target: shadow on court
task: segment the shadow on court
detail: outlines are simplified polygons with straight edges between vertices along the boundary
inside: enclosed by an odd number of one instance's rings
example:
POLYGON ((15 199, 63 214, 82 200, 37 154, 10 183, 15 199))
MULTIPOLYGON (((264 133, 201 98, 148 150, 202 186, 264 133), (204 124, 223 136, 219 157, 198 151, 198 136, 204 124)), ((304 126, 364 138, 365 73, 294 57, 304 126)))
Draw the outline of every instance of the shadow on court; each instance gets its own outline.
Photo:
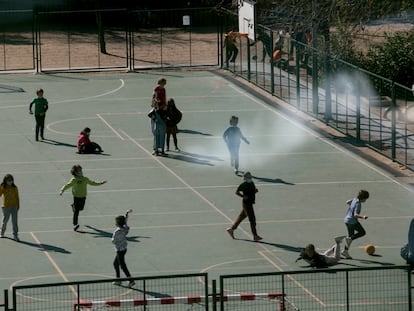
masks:
MULTIPOLYGON (((87 231, 79 230, 76 232, 83 234, 88 234, 92 235, 97 238, 112 238, 113 233, 109 231, 107 231, 97 228, 93 227, 89 225, 86 225, 86 227, 94 231, 87 231)), ((139 238, 149 238, 151 237, 137 236, 127 236, 127 241, 132 242, 140 242, 139 238)))
POLYGON ((53 252, 67 254, 71 254, 71 252, 63 248, 52 245, 42 243, 40 244, 30 242, 21 240, 20 241, 19 243, 22 244, 32 247, 36 248, 41 251, 53 252))
POLYGON ((196 135, 209 136, 214 136, 211 134, 202 132, 194 130, 184 129, 179 129, 178 133, 183 133, 196 135))

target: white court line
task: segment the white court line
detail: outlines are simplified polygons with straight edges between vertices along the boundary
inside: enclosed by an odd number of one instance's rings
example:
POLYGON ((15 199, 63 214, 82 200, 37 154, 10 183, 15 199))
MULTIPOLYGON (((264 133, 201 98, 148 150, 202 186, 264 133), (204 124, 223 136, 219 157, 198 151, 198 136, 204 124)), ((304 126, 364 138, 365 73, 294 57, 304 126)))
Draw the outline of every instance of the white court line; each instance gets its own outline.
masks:
POLYGON ((126 140, 119 134, 119 132, 114 129, 100 114, 97 114, 98 118, 102 120, 101 121, 111 129, 115 134, 117 136, 122 140, 126 140))
MULTIPOLYGON (((42 250, 42 251, 45 255, 54 268, 64 281, 65 282, 69 282, 68 278, 67 278, 63 272, 54 260, 47 250, 45 249, 40 241, 33 232, 30 232, 30 234, 35 242, 37 243, 42 250)), ((69 286, 70 289, 75 296, 76 298, 77 296, 77 292, 73 286, 69 286)))
MULTIPOLYGON (((119 79, 121 83, 118 87, 112 90, 99 94, 86 97, 82 97, 73 99, 62 100, 58 101, 53 101, 49 102, 49 105, 53 105, 57 104, 73 102, 84 101, 88 100, 102 97, 107 95, 112 94, 118 91, 124 87, 125 83, 123 79, 119 79)), ((26 107, 29 105, 25 104, 21 104, 23 105, 2 106, 0 106, 0 109, 17 108, 26 107)))
POLYGON ((279 111, 260 101, 256 98, 245 91, 231 84, 229 86, 239 93, 242 94, 254 102, 264 107, 273 113, 281 117, 287 121, 291 123, 305 131, 336 149, 344 153, 381 175, 388 179, 394 183, 397 184, 412 193, 414 190, 408 186, 394 179, 389 175, 372 164, 344 148, 343 148, 327 139, 318 135, 317 133, 300 123, 295 121, 279 111))
MULTIPOLYGON (((237 188, 238 185, 204 186, 195 186, 190 188, 186 185, 182 187, 167 187, 145 188, 112 189, 104 190, 88 190, 88 193, 112 193, 133 192, 156 191, 162 191, 176 190, 174 191, 181 190, 212 189, 237 188)), ((294 186, 307 185, 325 185, 346 184, 350 184, 385 183, 393 183, 388 180, 382 180, 380 181, 374 180, 372 181, 346 181, 324 182, 313 182, 295 183, 294 186)), ((277 183, 255 182, 262 187, 275 187, 284 186, 284 183, 277 183)), ((42 196, 49 195, 56 195, 56 192, 38 192, 26 192, 21 195, 38 195, 42 196)), ((59 171, 60 172, 64 172, 67 170, 59 171)))
POLYGON ((184 186, 190 190, 203 201, 206 203, 217 212, 230 222, 232 222, 232 219, 225 214, 219 209, 210 201, 206 198, 199 192, 193 187, 190 185, 182 178, 178 175, 171 169, 164 164, 159 158, 151 156, 151 152, 150 152, 146 149, 134 139, 121 129, 120 131, 132 142, 142 150, 146 153, 155 161, 166 170, 181 182, 184 186))

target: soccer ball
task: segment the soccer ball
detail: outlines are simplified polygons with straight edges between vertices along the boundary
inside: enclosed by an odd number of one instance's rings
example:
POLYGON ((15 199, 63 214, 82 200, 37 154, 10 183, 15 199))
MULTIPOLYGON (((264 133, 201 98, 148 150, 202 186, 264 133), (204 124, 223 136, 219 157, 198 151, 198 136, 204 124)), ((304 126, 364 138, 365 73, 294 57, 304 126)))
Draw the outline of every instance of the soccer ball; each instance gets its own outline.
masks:
POLYGON ((369 255, 373 255, 375 253, 375 249, 376 250, 374 245, 372 244, 367 244, 364 248, 367 254, 369 255))

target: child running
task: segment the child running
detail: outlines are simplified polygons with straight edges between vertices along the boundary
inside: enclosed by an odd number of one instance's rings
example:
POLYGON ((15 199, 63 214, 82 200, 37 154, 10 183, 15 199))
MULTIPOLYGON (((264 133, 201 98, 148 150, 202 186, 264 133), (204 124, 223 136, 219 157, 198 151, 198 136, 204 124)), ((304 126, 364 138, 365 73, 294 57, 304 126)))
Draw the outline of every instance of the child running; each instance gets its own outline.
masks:
POLYGON ((241 141, 242 139, 245 143, 250 144, 250 143, 242 133, 239 127, 237 126, 238 122, 238 117, 232 116, 230 119, 230 126, 224 131, 223 138, 228 148, 230 155, 231 165, 234 169, 235 174, 238 174, 239 164, 239 152, 241 141))
POLYGON ((351 244, 353 240, 357 239, 365 235, 366 233, 365 229, 364 229, 358 219, 368 219, 368 216, 362 215, 361 212, 362 203, 366 201, 369 197, 369 192, 365 190, 360 190, 356 198, 351 199, 346 201, 346 204, 349 206, 344 220, 348 232, 348 236, 345 239, 345 248, 341 255, 348 259, 353 259, 349 254, 349 249, 351 244))
POLYGON ((73 203, 71 205, 73 212, 73 228, 76 232, 79 228, 78 220, 79 212, 84 209, 87 193, 87 185, 97 186, 105 184, 107 182, 106 180, 99 182, 91 180, 87 177, 83 176, 82 166, 78 165, 74 165, 71 170, 71 173, 73 176, 68 183, 63 186, 60 190, 60 195, 62 195, 66 189, 72 188, 73 199, 73 203))
MULTIPOLYGON (((125 257, 127 250, 127 239, 126 237, 129 232, 129 226, 127 225, 128 215, 131 210, 128 210, 125 215, 126 216, 121 215, 116 217, 115 220, 116 228, 113 233, 112 238, 112 242, 115 246, 116 255, 113 263, 115 270, 116 274, 116 278, 120 278, 120 267, 128 278, 132 276, 131 275, 126 265, 125 257)), ((128 286, 130 289, 136 283, 132 280, 130 280, 128 286)), ((113 282, 114 285, 121 285, 121 281, 117 281, 119 280, 113 282)))

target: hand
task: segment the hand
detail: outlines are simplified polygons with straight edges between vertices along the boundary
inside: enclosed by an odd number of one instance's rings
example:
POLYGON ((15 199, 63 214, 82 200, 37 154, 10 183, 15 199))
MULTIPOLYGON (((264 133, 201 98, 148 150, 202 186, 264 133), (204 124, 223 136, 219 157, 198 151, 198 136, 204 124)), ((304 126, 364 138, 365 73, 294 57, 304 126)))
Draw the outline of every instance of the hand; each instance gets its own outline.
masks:
POLYGON ((106 184, 107 182, 107 180, 105 180, 100 183, 102 184, 106 184))
POLYGON ((63 192, 64 191, 60 191, 59 195, 62 196, 63 192))
POLYGON ((129 213, 132 213, 133 210, 132 209, 128 209, 126 212, 125 217, 128 217, 129 213))
POLYGON ((363 219, 366 219, 364 220, 368 219, 368 216, 363 216, 363 219))
POLYGON ((33 113, 30 109, 29 114, 33 115, 33 113))

